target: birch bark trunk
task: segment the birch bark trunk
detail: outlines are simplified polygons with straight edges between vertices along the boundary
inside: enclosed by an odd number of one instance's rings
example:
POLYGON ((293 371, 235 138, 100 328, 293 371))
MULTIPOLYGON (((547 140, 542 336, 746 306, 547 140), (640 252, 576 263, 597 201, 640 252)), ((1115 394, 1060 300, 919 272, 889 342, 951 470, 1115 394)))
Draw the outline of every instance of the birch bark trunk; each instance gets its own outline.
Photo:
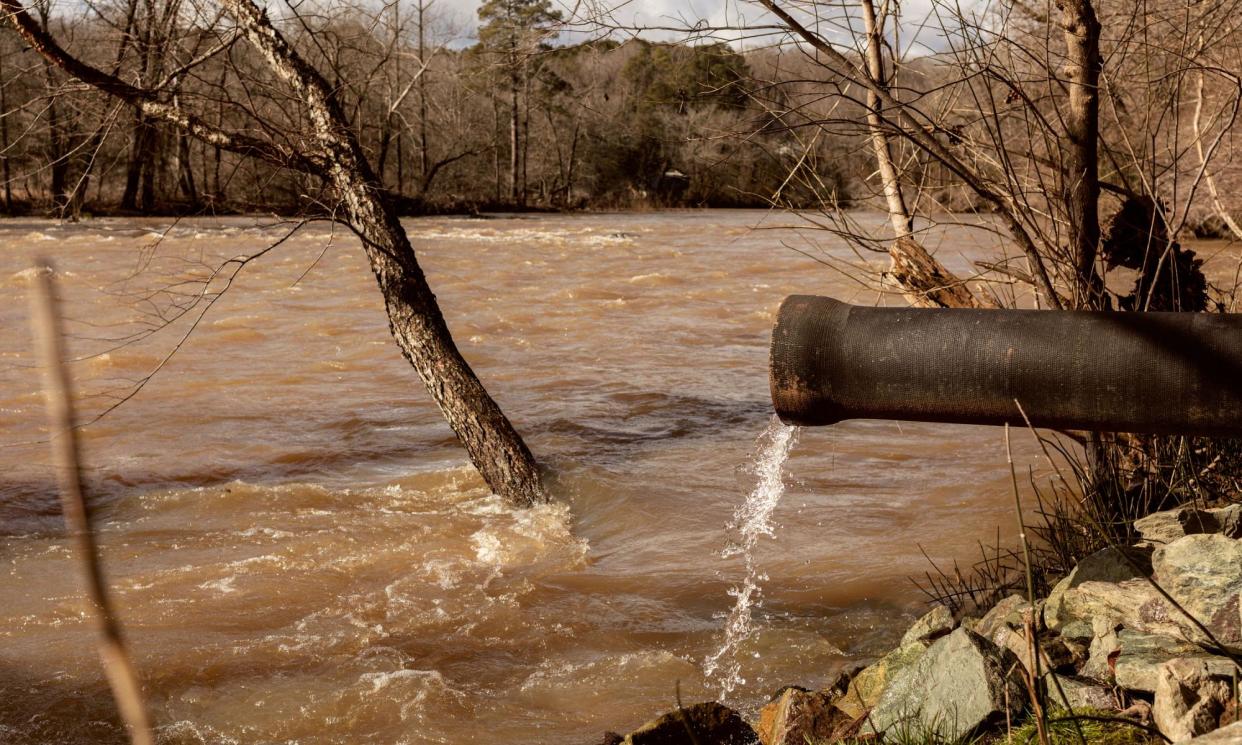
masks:
MULTIPOLYGON (((913 220, 906 202, 882 114, 883 104, 876 90, 867 89, 867 119, 870 138, 895 239, 889 249, 891 261, 888 275, 902 287, 907 298, 913 305, 924 307, 995 307, 992 303, 980 300, 956 277, 938 262, 913 236, 913 220)), ((867 42, 866 51, 867 76, 880 88, 889 90, 883 55, 883 22, 877 15, 873 0, 860 0, 867 42)))

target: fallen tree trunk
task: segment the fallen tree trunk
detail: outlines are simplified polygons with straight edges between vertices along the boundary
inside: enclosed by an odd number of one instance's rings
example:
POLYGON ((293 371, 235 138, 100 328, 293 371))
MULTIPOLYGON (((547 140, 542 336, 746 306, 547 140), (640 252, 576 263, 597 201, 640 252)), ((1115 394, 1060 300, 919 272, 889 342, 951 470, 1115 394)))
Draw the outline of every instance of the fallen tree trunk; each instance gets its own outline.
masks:
POLYGON ((932 256, 912 237, 899 237, 889 249, 891 262, 889 276, 901 286, 913 305, 921 307, 966 308, 995 308, 995 304, 972 293, 965 283, 950 272, 932 256))

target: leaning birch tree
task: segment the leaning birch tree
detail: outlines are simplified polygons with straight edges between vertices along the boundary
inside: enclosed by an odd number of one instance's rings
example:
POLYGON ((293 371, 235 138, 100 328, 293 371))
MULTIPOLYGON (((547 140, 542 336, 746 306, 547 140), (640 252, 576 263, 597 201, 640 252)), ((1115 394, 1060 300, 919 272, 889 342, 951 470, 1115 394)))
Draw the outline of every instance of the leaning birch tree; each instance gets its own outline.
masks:
POLYGON ((399 219, 394 203, 371 167, 336 92, 317 69, 308 63, 267 14, 251 0, 220 0, 222 14, 204 14, 214 25, 218 43, 143 88, 95 67, 66 50, 19 0, 0 0, 9 21, 28 46, 65 74, 132 107, 138 116, 160 123, 210 146, 254 158, 276 169, 289 169, 323 181, 336 201, 336 217, 359 237, 382 296, 393 337, 490 488, 512 504, 528 506, 546 499, 536 461, 515 428, 489 394, 460 353, 399 219), (228 129, 193 110, 180 99, 167 94, 171 83, 187 76, 243 39, 254 49, 291 100, 299 101, 304 130, 290 133, 271 122, 257 121, 242 101, 233 106, 240 117, 250 116, 249 127, 228 129))
POLYGON ((868 134, 873 149, 876 171, 879 175, 886 206, 895 237, 889 249, 890 265, 888 274, 904 291, 912 305, 927 307, 994 307, 995 303, 985 296, 978 296, 931 255, 916 238, 914 231, 914 219, 905 197, 905 189, 894 158, 890 132, 884 122, 881 91, 892 95, 888 73, 891 63, 886 60, 884 35, 886 23, 890 15, 887 2, 878 13, 873 0, 859 0, 864 25, 865 41, 862 72, 873 86, 866 91, 866 114, 868 134))

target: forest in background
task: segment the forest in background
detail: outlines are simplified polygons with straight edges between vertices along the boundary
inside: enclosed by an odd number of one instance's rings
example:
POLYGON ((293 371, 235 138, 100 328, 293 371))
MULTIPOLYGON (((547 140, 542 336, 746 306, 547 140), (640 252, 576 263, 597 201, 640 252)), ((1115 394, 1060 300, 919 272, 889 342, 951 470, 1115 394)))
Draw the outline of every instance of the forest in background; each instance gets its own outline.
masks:
MULTIPOLYGON (((519 209, 619 209, 673 206, 835 209, 878 199, 880 192, 860 91, 798 45, 753 43, 741 48, 710 37, 676 43, 604 38, 564 44, 565 18, 546 0, 492 0, 481 8, 468 47, 454 43, 461 30, 429 0, 392 0, 377 4, 333 3, 292 14, 283 27, 290 40, 330 83, 378 177, 404 214, 519 209)), ((94 214, 209 214, 330 211, 333 199, 324 178, 271 165, 199 139, 84 86, 30 50, 8 26, 0 30, 0 212, 73 218, 94 214)), ((301 104, 262 75, 263 62, 252 47, 216 35, 199 12, 179 1, 112 0, 78 9, 43 1, 30 7, 39 22, 73 54, 174 106, 196 111, 211 125, 289 142, 309 130, 301 104)), ((1196 89, 1133 52, 1137 18, 1145 35, 1159 35, 1163 57, 1180 21, 1173 3, 1158 3, 1141 13, 1125 7, 1126 25, 1106 28, 1100 44, 1108 57, 1110 35, 1119 38, 1107 95, 1114 103, 1100 132, 1104 148, 1159 165, 1163 172, 1127 174, 1131 180, 1177 187, 1179 172, 1188 184, 1198 166, 1190 149, 1203 111, 1211 110, 1220 141, 1211 154, 1214 194, 1196 193, 1189 225, 1205 235, 1228 234, 1220 218, 1242 181, 1232 150, 1238 93, 1228 37, 1213 38, 1211 48, 1218 70, 1196 89)), ((930 133, 952 148, 1013 105, 1040 108, 1040 100, 973 100, 959 50, 950 46, 937 54, 898 54, 890 85, 935 118, 930 133)), ((990 209, 938 161, 908 147, 898 167, 940 211, 990 209)), ((1005 15, 1009 38, 1041 39, 1049 19, 1016 7, 1005 15)))
MULTIPOLYGON (((450 49, 425 0, 368 9, 334 4, 335 11, 299 16, 289 38, 329 81, 384 185, 407 213, 508 208, 574 209, 649 206, 764 206, 776 199, 811 206, 824 196, 788 179, 790 168, 801 168, 833 195, 848 195, 849 162, 841 159, 843 144, 826 139, 806 154, 765 105, 767 77, 791 88, 814 71, 789 66, 777 50, 742 55, 724 43, 680 44, 600 40, 564 46, 552 43, 561 17, 546 1, 494 0, 481 10, 476 44, 450 49)), ((7 26, 0 34, 0 141, 4 212, 76 216, 95 213, 225 213, 241 211, 313 209, 325 189, 321 179, 272 167, 200 141, 81 86, 36 54, 7 26)), ((162 100, 201 111, 213 126, 237 126, 235 105, 273 126, 261 134, 279 139, 307 129, 285 91, 252 82, 261 62, 252 48, 237 43, 222 50, 215 37, 184 25, 179 2, 155 3, 125 0, 76 17, 54 13, 46 2, 32 7, 42 25, 85 61, 144 88, 154 88, 162 100)))

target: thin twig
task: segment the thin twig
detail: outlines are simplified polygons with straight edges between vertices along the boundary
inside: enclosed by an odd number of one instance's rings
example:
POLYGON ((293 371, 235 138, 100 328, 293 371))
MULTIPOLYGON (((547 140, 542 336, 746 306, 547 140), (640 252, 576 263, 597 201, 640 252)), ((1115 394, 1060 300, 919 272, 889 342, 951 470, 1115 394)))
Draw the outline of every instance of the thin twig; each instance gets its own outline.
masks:
POLYGON ((1036 602, 1031 557, 1022 510, 1017 478, 1011 448, 1010 428, 1007 422, 1004 427, 1006 457, 1010 472, 1017 524, 1019 529, 1019 537, 1022 548, 1029 607, 1025 619, 1024 628, 1029 654, 1031 658, 1030 665, 1028 669, 1030 694, 1035 715, 1038 735, 1041 745, 1049 745, 1046 709, 1040 690, 1041 651, 1034 617, 1036 602))

